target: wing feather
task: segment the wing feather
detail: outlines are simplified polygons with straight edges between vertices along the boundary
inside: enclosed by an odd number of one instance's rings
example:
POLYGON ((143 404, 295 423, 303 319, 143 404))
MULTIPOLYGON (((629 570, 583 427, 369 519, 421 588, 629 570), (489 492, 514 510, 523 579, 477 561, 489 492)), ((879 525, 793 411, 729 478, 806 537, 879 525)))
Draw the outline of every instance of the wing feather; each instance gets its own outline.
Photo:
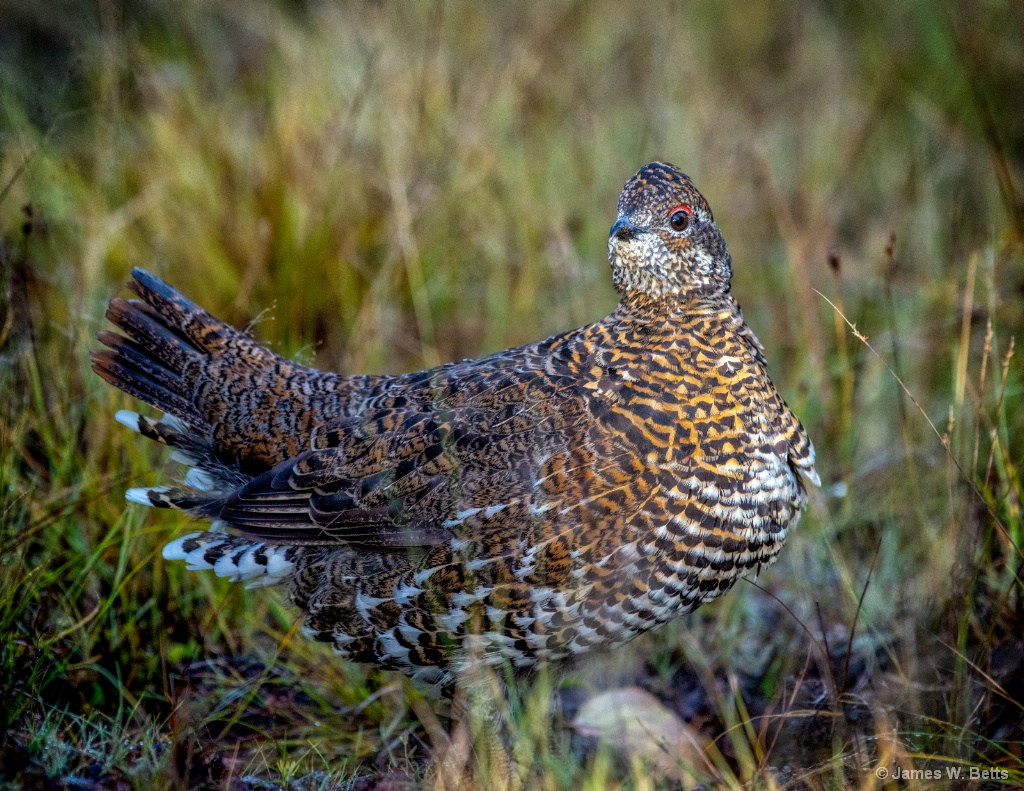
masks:
POLYGON ((484 511, 513 502, 530 502, 543 461, 567 447, 585 423, 582 396, 561 386, 562 398, 554 399, 529 386, 538 374, 534 368, 522 366, 501 372, 492 367, 451 377, 413 382, 401 396, 391 393, 379 403, 368 405, 359 416, 335 420, 316 429, 313 448, 283 462, 237 489, 221 505, 216 517, 242 532, 281 543, 332 544, 343 542, 380 550, 450 544, 462 520, 458 514, 477 508, 484 511))

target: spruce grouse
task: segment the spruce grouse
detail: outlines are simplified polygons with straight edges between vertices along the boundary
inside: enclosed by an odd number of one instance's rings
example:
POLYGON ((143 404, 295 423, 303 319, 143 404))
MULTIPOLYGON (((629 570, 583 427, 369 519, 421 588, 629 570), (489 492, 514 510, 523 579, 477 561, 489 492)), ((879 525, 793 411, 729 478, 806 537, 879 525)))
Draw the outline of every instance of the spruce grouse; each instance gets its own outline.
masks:
POLYGON ((594 649, 614 648, 727 592, 741 575, 772 563, 806 503, 805 480, 818 485, 812 443, 769 379, 764 353, 730 292, 731 258, 707 203, 686 175, 668 163, 648 164, 624 185, 608 244, 613 280, 622 301, 607 319, 527 346, 401 376, 346 376, 314 370, 282 359, 247 335, 220 322, 157 278, 137 268, 129 287, 141 300, 112 299, 106 316, 123 334, 101 331, 92 367, 106 381, 164 413, 159 420, 119 411, 118 422, 175 450, 171 457, 191 466, 181 486, 131 489, 126 499, 143 505, 176 508, 214 521, 210 530, 183 536, 164 547, 163 557, 254 585, 285 584, 313 639, 331 643, 339 655, 451 687, 473 644, 486 662, 522 673, 594 649))

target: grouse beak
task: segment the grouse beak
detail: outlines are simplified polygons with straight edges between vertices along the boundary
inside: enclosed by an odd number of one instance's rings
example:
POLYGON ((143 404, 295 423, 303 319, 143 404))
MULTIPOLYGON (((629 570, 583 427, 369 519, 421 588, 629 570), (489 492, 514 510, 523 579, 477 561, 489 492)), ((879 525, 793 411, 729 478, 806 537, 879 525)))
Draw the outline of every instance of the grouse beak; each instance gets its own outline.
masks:
POLYGON ((611 228, 610 233, 610 237, 617 240, 626 240, 633 237, 637 229, 626 217, 620 217, 611 228))

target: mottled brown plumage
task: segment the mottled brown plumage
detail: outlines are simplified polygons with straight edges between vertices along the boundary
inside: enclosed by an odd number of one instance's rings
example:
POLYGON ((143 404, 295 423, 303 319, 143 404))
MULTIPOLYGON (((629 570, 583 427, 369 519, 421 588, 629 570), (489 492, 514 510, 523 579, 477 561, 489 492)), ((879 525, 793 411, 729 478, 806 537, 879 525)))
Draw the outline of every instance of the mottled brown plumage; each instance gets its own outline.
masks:
POLYGON ((621 301, 616 311, 600 322, 524 347, 403 376, 342 376, 297 366, 215 319, 150 274, 136 270, 130 287, 143 301, 112 300, 108 317, 127 337, 104 331, 93 367, 105 380, 166 413, 159 422, 124 412, 117 419, 169 447, 192 468, 181 488, 130 490, 129 500, 190 511, 213 519, 218 529, 186 536, 165 547, 164 556, 255 584, 286 583, 312 637, 332 643, 341 655, 447 685, 456 677, 471 639, 483 661, 525 671, 593 649, 615 647, 726 592, 742 574, 772 562, 806 502, 803 477, 817 484, 812 444, 768 377, 763 351, 730 294, 731 260, 706 202, 687 177, 667 163, 651 163, 624 185, 608 253, 621 301))

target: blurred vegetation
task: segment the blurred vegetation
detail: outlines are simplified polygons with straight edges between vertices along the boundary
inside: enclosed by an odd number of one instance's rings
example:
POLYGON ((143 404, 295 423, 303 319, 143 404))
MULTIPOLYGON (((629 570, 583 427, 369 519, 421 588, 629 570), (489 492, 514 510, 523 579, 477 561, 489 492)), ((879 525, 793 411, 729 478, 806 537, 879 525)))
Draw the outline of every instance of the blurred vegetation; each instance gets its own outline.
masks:
MULTIPOLYGON (((734 290, 767 349, 775 380, 815 438, 824 484, 778 564, 719 603, 578 671, 553 699, 543 684, 515 710, 517 770, 526 788, 662 788, 682 781, 571 733, 572 708, 594 690, 639 683, 713 743, 699 779, 710 787, 888 788, 873 768, 999 770, 995 783, 1024 784, 1024 642, 1021 499, 1024 376, 1014 344, 1024 327, 1024 5, 1012 2, 615 3, 608 0, 539 3, 113 2, 0 3, 0 777, 7 786, 87 787, 368 788, 391 771, 416 776, 431 753, 431 704, 406 682, 342 662, 295 634, 294 613, 275 591, 248 591, 162 561, 158 548, 184 528, 181 517, 124 505, 124 488, 178 475, 159 451, 113 423, 115 410, 132 405, 88 371, 87 352, 132 264, 152 269, 227 321, 246 326, 282 353, 343 372, 402 371, 498 350, 598 319, 616 304, 604 255, 620 185, 644 162, 662 157, 686 169, 712 205, 734 256, 734 290)), ((476 766, 469 787, 496 787, 487 765, 476 766)))

